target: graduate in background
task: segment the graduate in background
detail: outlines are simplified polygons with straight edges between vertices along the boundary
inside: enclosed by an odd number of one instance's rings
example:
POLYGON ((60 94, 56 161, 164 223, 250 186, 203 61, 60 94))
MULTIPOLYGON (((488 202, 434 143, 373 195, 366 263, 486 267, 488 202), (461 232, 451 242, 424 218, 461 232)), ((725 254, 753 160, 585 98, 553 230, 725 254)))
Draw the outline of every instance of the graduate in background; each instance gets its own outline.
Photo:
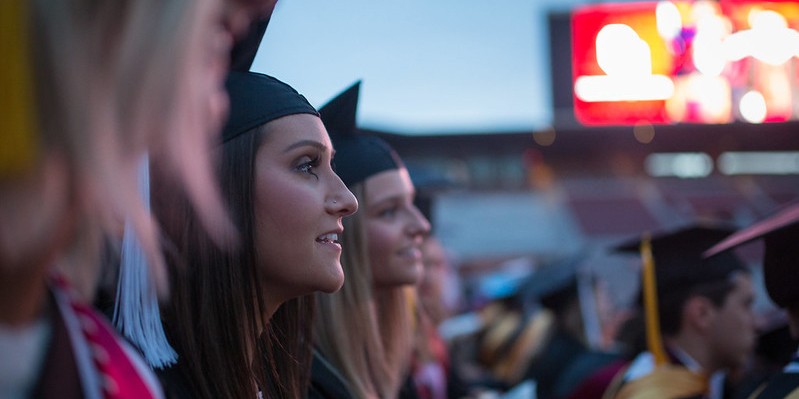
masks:
POLYGON ((592 349, 586 333, 589 322, 597 320, 594 297, 595 277, 581 267, 585 258, 582 253, 565 261, 541 267, 533 275, 530 282, 522 289, 525 302, 539 302, 543 311, 552 315, 552 326, 547 333, 544 341, 538 344, 542 347, 528 362, 529 366, 525 372, 525 377, 536 381, 538 399, 565 398, 578 386, 580 382, 594 371, 616 360, 619 355, 592 349))
MULTIPOLYGON (((766 290, 773 302, 786 311, 790 332, 794 339, 799 338, 799 270, 799 248, 799 205, 793 205, 770 217, 737 232, 707 251, 706 255, 710 260, 727 255, 734 249, 753 240, 764 240, 765 250, 763 257, 763 272, 766 290)), ((790 362, 784 367, 782 372, 755 391, 751 397, 755 399, 778 398, 799 398, 799 356, 795 353, 790 362)))
POLYGON ((750 354, 755 342, 754 317, 752 307, 754 296, 751 278, 744 265, 733 255, 729 254, 708 260, 701 259, 703 252, 730 234, 731 230, 710 226, 691 226, 679 230, 641 239, 619 246, 618 250, 624 252, 641 253, 644 266, 642 273, 642 300, 646 322, 647 344, 649 350, 640 354, 622 371, 604 397, 616 399, 657 398, 681 399, 690 398, 720 398, 723 371, 742 366, 750 354))
POLYGON ((421 247, 424 237, 430 232, 430 224, 414 204, 415 190, 406 167, 393 149, 384 141, 374 136, 359 135, 356 131, 356 114, 360 85, 359 81, 321 108, 320 112, 336 151, 335 161, 336 171, 359 201, 359 212, 344 221, 342 265, 347 279, 338 293, 316 296, 318 306, 315 323, 316 350, 312 372, 311 398, 393 398, 399 396, 402 389, 413 396, 415 389, 409 382, 410 364, 413 349, 414 329, 415 284, 420 280, 423 268, 421 247))
POLYGON ((446 343, 438 332, 438 326, 446 313, 443 302, 441 286, 444 282, 443 268, 447 267, 443 248, 436 238, 428 235, 422 247, 424 266, 423 277, 417 287, 417 293, 418 301, 414 305, 415 317, 414 342, 411 363, 411 375, 420 399, 447 399, 450 365, 448 348, 446 343))

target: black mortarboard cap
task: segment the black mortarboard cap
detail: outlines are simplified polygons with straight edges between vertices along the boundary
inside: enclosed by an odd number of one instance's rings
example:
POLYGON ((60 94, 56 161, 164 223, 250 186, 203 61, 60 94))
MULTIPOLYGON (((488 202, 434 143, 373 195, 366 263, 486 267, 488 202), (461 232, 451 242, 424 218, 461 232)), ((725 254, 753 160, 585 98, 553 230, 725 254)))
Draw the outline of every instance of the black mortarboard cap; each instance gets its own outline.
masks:
POLYGON ((358 81, 320 108, 321 118, 330 136, 336 151, 334 161, 337 174, 348 187, 361 182, 373 175, 387 170, 398 169, 404 165, 396 153, 385 141, 378 137, 359 134, 356 127, 356 115, 361 81, 358 81))
POLYGON ((300 94, 290 86, 273 77, 259 73, 234 71, 229 74, 225 84, 230 98, 230 113, 222 135, 222 142, 230 140, 254 128, 284 116, 296 114, 306 114, 319 115, 315 108, 300 94))
POLYGON ((545 307, 557 312, 572 299, 578 297, 578 281, 580 270, 580 266, 585 258, 585 254, 579 253, 579 254, 548 264, 540 266, 530 278, 523 288, 525 301, 538 301, 545 307))
MULTIPOLYGON (((731 234, 734 230, 726 226, 702 224, 698 224, 667 232, 653 235, 650 241, 655 268, 655 277, 657 285, 658 296, 662 297, 671 292, 688 290, 696 286, 717 281, 723 280, 736 270, 742 270, 746 267, 735 255, 731 253, 711 259, 704 259, 702 253, 731 234)), ((618 252, 639 253, 642 239, 638 238, 632 241, 620 245, 615 248, 618 252)))
POLYGON ((707 251, 705 255, 711 259, 731 253, 732 249, 758 239, 764 239, 765 249, 763 260, 763 273, 766 290, 773 301, 781 307, 794 306, 799 305, 799 290, 795 287, 799 286, 799 275, 797 268, 799 264, 799 251, 797 247, 799 240, 799 204, 795 204, 780 211, 772 216, 736 232, 707 251))
POLYGON ((231 50, 230 67, 230 71, 235 71, 246 72, 250 70, 266 30, 268 26, 271 14, 253 22, 250 27, 247 36, 236 42, 231 50))

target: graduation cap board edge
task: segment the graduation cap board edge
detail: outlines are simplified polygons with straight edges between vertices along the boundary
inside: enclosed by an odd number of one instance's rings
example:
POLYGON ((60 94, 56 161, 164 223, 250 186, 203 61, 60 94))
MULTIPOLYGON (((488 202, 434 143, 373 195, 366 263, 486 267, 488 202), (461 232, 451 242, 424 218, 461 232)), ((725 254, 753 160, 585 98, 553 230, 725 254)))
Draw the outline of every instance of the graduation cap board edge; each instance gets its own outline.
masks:
POLYGON ((373 175, 388 170, 404 168, 404 164, 397 154, 389 144, 379 137, 375 136, 360 134, 356 126, 357 107, 359 99, 361 84, 360 80, 354 83, 319 109, 322 120, 330 136, 336 152, 334 162, 336 172, 345 184, 349 187, 362 182, 373 175))
POLYGON ((235 42, 231 51, 230 62, 230 71, 246 72, 250 70, 271 18, 271 11, 269 15, 257 20, 253 21, 246 36, 235 42))
POLYGON ((711 259, 730 253, 735 249, 747 243, 760 239, 764 240, 763 275, 766 290, 772 301, 782 308, 793 307, 799 307, 799 292, 796 288, 799 283, 799 271, 795 269, 799 264, 799 251, 796 246, 799 241, 799 203, 795 203, 784 208, 773 215, 738 231, 705 252, 704 256, 711 259))

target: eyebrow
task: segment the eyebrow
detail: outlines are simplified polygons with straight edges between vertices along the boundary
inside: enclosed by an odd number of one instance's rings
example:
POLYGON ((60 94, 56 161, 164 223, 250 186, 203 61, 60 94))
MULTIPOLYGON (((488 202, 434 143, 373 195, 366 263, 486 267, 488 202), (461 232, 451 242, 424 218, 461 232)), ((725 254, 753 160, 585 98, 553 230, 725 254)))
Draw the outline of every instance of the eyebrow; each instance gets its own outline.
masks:
POLYGON ((324 151, 327 147, 323 144, 317 141, 309 140, 301 140, 290 145, 286 147, 282 152, 285 153, 299 147, 309 146, 317 148, 324 151))
POLYGON ((404 201, 406 197, 406 195, 402 193, 398 193, 398 194, 393 195, 382 198, 378 198, 377 200, 372 202, 371 205, 375 206, 379 206, 388 203, 395 203, 404 201))

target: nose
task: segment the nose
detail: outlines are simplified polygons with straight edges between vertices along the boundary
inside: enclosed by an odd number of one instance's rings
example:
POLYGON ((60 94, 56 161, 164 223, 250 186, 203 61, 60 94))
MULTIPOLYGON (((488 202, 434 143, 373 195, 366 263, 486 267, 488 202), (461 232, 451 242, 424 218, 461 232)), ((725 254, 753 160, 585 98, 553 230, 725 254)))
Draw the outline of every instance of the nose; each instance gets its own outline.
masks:
POLYGON ((409 214, 408 233, 413 236, 424 237, 428 235, 431 229, 431 225, 429 221, 415 205, 411 205, 409 214))
POLYGON ((355 196, 346 186, 339 177, 335 175, 331 194, 325 204, 327 208, 327 212, 342 217, 350 216, 356 212, 359 206, 358 202, 355 196))
POLYGON ((269 19, 275 7, 277 0, 225 0, 224 5, 223 18, 225 25, 230 33, 237 39, 241 39, 246 36, 255 23, 261 23, 269 19))
POLYGON ((226 6, 223 15, 223 23, 225 28, 231 35, 234 39, 239 40, 243 38, 247 33, 253 18, 251 11, 238 2, 230 1, 225 4, 226 6))

